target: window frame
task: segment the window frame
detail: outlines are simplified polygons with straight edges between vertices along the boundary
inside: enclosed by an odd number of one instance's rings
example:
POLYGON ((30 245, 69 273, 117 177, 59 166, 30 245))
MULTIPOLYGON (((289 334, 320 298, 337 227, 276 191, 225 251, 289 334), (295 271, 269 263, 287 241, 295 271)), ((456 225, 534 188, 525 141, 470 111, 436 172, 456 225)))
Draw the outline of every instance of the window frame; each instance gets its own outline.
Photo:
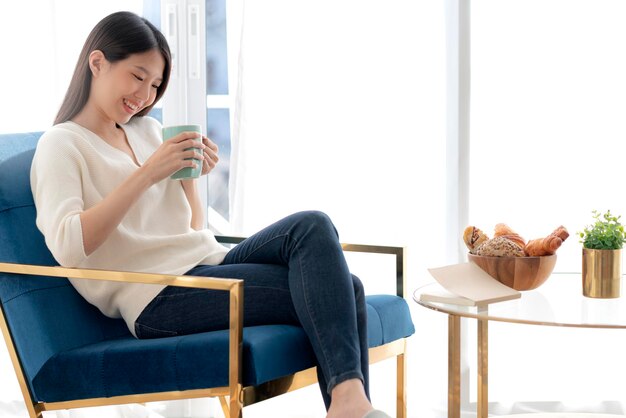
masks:
MULTIPOLYGON (((207 112, 214 109, 229 109, 229 125, 228 140, 232 142, 232 118, 235 102, 230 88, 227 94, 207 94, 206 7, 206 0, 161 0, 161 28, 169 44, 172 54, 172 72, 167 92, 161 100, 163 112, 163 125, 184 124, 198 124, 204 127, 202 133, 207 134, 207 112)), ((209 175, 198 178, 198 188, 205 212, 205 226, 217 233, 227 234, 231 232, 231 222, 209 205, 209 175)), ((229 72, 227 76, 229 85, 233 77, 229 72)), ((224 2, 224 8, 228 8, 228 0, 218 0, 224 2)), ((231 68, 231 63, 227 61, 227 67, 231 68)), ((231 46, 227 41, 226 49, 231 46)))

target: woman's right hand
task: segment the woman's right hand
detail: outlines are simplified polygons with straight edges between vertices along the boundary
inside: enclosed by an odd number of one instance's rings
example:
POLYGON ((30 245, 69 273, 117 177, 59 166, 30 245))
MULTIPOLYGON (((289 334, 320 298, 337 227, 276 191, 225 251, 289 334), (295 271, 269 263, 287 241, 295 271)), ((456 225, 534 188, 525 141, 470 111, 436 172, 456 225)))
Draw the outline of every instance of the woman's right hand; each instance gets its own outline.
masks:
POLYGON ((183 132, 163 142, 142 166, 143 171, 148 177, 151 183, 154 184, 170 176, 179 170, 186 167, 195 167, 197 163, 193 159, 199 160, 201 165, 204 158, 203 152, 206 147, 201 140, 196 140, 201 135, 196 132, 183 132))

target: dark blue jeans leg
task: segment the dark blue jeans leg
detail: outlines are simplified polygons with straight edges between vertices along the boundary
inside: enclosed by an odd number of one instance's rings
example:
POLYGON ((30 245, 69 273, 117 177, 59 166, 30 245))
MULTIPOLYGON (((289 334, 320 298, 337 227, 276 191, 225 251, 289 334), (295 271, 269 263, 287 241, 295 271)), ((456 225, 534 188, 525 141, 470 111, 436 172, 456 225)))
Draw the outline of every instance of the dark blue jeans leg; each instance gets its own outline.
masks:
MULTIPOLYGON (((359 278, 352 275, 355 295, 357 314, 357 321, 359 338, 359 342, 361 354, 361 370, 363 377, 363 382, 366 395, 370 400, 369 383, 369 361, 367 335, 367 314, 364 289, 362 283, 359 278)), ((331 399, 329 393, 326 389, 328 386, 320 367, 317 367, 317 374, 319 385, 321 389, 323 398, 327 409, 329 408, 331 399)))
POLYGON ((313 347, 323 379, 320 384, 326 402, 327 396, 337 384, 349 379, 358 378, 364 382, 364 386, 368 388, 367 324, 365 302, 361 283, 354 279, 347 266, 335 227, 327 216, 321 212, 309 211, 291 215, 257 233, 235 247, 227 255, 222 265, 242 263, 277 264, 287 266, 289 286, 296 314, 313 347))
MULTIPOLYGON (((168 286, 144 309, 135 322, 135 330, 138 338, 156 338, 227 329, 229 325, 229 297, 228 292, 208 289, 168 286)), ((244 280, 244 326, 251 326, 271 324, 281 324, 300 325, 292 303, 288 282, 288 271, 286 267, 268 264, 238 264, 236 265, 199 265, 187 272, 188 275, 224 278, 236 278, 244 280)))
MULTIPOLYGON (((369 398, 366 306, 363 287, 358 278, 350 274, 334 227, 327 216, 318 212, 305 212, 292 215, 259 232, 233 248, 220 266, 197 266, 187 274, 244 279, 244 322, 245 326, 278 323, 295 324, 302 326, 310 341, 318 362, 318 377, 326 408, 330 405, 330 393, 335 385, 351 378, 361 378, 369 398)), ((151 338, 228 328, 228 296, 223 292, 199 289, 168 287, 149 304, 136 321, 135 329, 139 338, 151 338)))

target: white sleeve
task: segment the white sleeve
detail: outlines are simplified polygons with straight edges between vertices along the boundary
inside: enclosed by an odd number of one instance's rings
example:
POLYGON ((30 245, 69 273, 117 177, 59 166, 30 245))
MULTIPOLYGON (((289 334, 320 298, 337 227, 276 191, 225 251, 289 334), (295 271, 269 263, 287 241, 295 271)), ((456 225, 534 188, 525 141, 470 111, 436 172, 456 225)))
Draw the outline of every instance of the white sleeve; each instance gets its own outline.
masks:
POLYGON ((87 257, 84 250, 80 214, 84 208, 82 185, 82 176, 86 174, 86 166, 81 154, 71 141, 60 140, 56 135, 44 136, 39 142, 36 150, 31 169, 31 184, 33 196, 37 212, 36 222, 39 229, 45 237, 45 241, 52 254, 59 264, 66 267, 76 267, 87 257))

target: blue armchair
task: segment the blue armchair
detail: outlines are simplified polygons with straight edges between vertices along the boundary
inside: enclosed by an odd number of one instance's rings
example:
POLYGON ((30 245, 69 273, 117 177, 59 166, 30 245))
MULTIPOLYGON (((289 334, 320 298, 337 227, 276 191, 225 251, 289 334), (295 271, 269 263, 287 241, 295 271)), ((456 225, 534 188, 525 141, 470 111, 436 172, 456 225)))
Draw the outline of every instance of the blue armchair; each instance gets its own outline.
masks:
MULTIPOLYGON (((35 224, 36 214, 29 181, 31 161, 40 133, 0 135, 0 326, 31 418, 41 418, 44 411, 106 405, 206 397, 219 397, 226 416, 232 418, 241 417, 243 407, 311 384, 316 383, 315 359, 305 334, 299 327, 284 325, 242 327, 243 286, 241 280, 80 269, 58 267, 35 224), (217 289, 230 293, 230 329, 161 339, 139 340, 131 336, 122 319, 107 318, 80 296, 69 283, 68 277, 81 279, 138 282, 217 289)), ((397 271, 397 295, 367 295, 370 357, 372 363, 391 357, 397 357, 397 417, 406 418, 405 369, 406 338, 415 332, 403 293, 403 248, 345 244, 343 250, 390 254, 395 255, 397 271)), ((240 238, 218 237, 222 242, 236 244, 240 238)))

